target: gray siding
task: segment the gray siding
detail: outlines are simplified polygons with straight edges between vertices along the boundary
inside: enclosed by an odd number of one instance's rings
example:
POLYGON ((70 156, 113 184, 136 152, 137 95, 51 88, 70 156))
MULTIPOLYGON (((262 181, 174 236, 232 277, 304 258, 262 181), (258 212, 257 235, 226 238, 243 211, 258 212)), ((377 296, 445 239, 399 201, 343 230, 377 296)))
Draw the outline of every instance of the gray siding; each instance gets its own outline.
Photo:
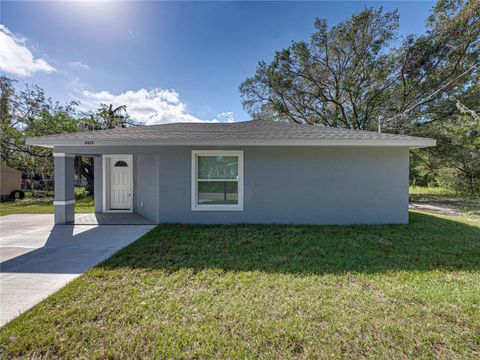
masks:
POLYGON ((54 214, 55 224, 64 224, 73 223, 74 219, 74 204, 67 204, 61 202, 74 201, 74 157, 55 156, 54 159, 54 185, 55 189, 54 200, 54 214))
POLYGON ((403 223, 408 222, 408 150, 381 149, 307 148, 261 148, 257 147, 244 149, 244 181, 245 195, 244 212, 191 212, 191 148, 167 149, 160 153, 160 162, 170 165, 160 168, 160 222, 211 223, 280 223, 314 224, 403 223))
POLYGON ((76 148, 62 148, 56 151, 88 153, 133 153, 135 165, 135 211, 155 222, 204 223, 278 223, 315 224, 379 224, 408 222, 408 148, 380 148, 262 147, 228 148, 244 151, 245 187, 244 211, 220 212, 191 212, 191 150, 203 147, 166 147, 107 148, 94 147, 76 148), (142 200, 145 206, 140 206, 142 200))
POLYGON ((158 154, 139 154, 134 157, 134 161, 136 165, 134 168, 135 171, 134 176, 134 194, 135 212, 154 222, 159 222, 159 202, 160 198, 159 187, 159 172, 158 168, 159 162, 159 158, 158 154))

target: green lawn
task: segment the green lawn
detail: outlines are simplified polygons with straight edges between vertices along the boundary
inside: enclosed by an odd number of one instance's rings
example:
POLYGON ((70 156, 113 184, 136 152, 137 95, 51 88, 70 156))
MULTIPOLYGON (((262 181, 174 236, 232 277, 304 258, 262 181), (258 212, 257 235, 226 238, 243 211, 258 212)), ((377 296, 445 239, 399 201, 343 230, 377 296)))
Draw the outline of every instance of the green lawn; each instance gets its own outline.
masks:
MULTIPOLYGON (((46 198, 39 198, 33 197, 31 191, 25 191, 25 198, 22 200, 8 201, 0 202, 0 216, 15 214, 53 214, 54 210, 53 205, 53 200, 54 192, 50 191, 44 194, 46 198)), ((74 191, 75 193, 75 213, 93 213, 93 201, 94 203, 93 195, 88 195, 88 193, 84 187, 75 187, 74 191)))
MULTIPOLYGON (((0 202, 0 216, 3 216, 13 214, 53 214, 53 200, 49 199, 45 200, 39 199, 27 198, 22 200, 0 202)), ((77 198, 75 204, 75 213, 93 213, 93 196, 82 196, 84 197, 77 198)))
POLYGON ((455 191, 447 188, 441 187, 427 187, 415 186, 411 186, 410 185, 409 190, 410 195, 417 196, 423 195, 426 197, 430 195, 431 196, 442 196, 455 197, 456 195, 455 191))
POLYGON ((412 212, 410 225, 374 226, 262 226, 258 225, 220 226, 161 225, 105 262, 94 268, 6 326, 0 333, 0 353, 3 358, 260 358, 479 358, 480 344, 480 223, 463 220, 459 217, 444 217, 412 212))

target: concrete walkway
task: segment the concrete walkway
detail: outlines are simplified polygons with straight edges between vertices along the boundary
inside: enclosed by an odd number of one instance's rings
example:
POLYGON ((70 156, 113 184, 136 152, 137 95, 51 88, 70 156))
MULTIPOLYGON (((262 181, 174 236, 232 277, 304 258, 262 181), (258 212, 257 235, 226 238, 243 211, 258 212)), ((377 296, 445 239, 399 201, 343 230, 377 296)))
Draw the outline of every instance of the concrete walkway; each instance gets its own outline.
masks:
POLYGON ((0 218, 0 327, 26 310, 30 308, 87 270, 134 241, 153 228, 153 225, 61 225, 53 226, 53 215, 8 215, 0 218))

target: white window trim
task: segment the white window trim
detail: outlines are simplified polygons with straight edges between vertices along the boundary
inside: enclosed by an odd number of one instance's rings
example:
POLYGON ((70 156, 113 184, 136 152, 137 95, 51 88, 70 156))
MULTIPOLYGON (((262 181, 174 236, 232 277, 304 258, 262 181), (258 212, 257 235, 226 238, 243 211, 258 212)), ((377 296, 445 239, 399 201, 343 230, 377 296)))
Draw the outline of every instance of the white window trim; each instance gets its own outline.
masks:
POLYGON ((244 166, 243 151, 231 150, 192 150, 191 167, 191 211, 244 211, 244 166), (199 205, 197 202, 198 178, 198 156, 238 156, 238 204, 212 205, 199 205))
POLYGON ((103 192, 102 197, 102 213, 133 213, 133 199, 134 195, 133 190, 133 154, 109 154, 102 156, 102 188, 103 192), (130 168, 130 200, 129 209, 124 209, 118 210, 114 209, 110 209, 110 188, 111 182, 109 172, 110 174, 110 162, 113 160, 111 159, 126 160, 130 168))

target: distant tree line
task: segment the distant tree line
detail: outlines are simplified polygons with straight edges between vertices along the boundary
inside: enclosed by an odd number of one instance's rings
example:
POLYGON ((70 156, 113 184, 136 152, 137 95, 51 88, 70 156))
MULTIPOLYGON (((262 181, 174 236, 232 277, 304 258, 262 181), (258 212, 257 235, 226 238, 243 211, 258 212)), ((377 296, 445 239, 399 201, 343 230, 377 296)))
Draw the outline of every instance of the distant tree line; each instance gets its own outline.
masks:
MULTIPOLYGON (((117 106, 103 104, 94 112, 82 112, 78 110, 79 103, 74 101, 64 104, 52 101, 40 87, 27 85, 21 90, 17 89, 17 82, 5 76, 0 76, 0 153, 2 163, 21 170, 27 178, 43 180, 53 177, 53 159, 51 150, 39 147, 30 147, 25 145, 25 138, 30 137, 71 132, 133 126, 140 125, 129 117, 125 105, 117 106)), ((75 160, 75 171, 78 179, 86 179, 91 185, 93 178, 93 165, 92 158, 78 156, 75 160)), ((88 189, 93 193, 93 189, 88 189)))
POLYGON ((276 52, 271 62, 259 61, 255 74, 240 85, 243 106, 253 118, 278 120, 306 124, 376 131, 379 126, 386 132, 432 137, 438 140, 438 147, 411 152, 411 182, 421 185, 443 185, 471 195, 480 196, 480 69, 480 0, 441 0, 431 9, 431 15, 426 19, 427 31, 421 35, 410 35, 401 40, 398 33, 399 19, 397 11, 386 12, 367 8, 329 29, 326 20, 317 19, 314 24, 315 30, 308 41, 293 41, 289 47, 276 52))

